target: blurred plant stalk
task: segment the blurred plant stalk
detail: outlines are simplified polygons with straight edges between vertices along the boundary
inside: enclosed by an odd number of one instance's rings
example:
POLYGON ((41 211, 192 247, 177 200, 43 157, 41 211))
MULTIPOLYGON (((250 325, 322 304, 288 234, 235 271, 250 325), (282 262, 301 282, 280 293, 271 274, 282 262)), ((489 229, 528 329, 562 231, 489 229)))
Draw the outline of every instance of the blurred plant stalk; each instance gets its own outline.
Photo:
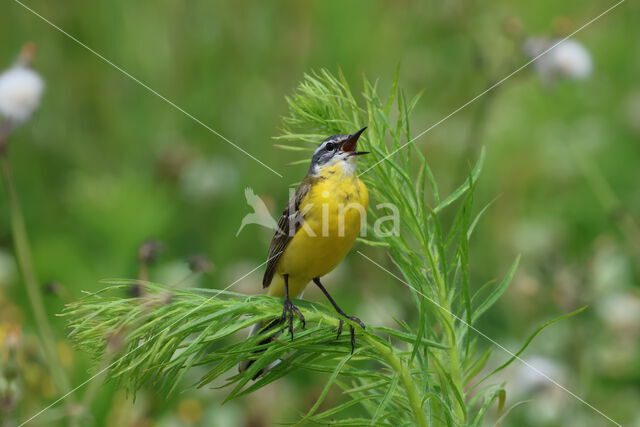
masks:
MULTIPOLYGON (((55 336, 46 312, 45 307, 35 269, 24 218, 13 176, 11 164, 8 152, 9 137, 14 129, 28 119, 39 103, 42 86, 34 88, 27 87, 25 92, 24 74, 11 82, 23 86, 16 89, 17 92, 2 94, 8 98, 4 104, 13 102, 22 117, 18 118, 9 116, 0 124, 0 171, 8 200, 11 231, 15 249, 15 253, 19 269, 25 284, 30 304, 36 323, 37 330, 40 337, 49 372, 58 390, 65 395, 71 390, 70 384, 56 348, 55 336)), ((37 74, 27 69, 35 54, 35 45, 28 43, 23 47, 16 66, 10 70, 17 70, 21 73, 30 73, 28 83, 32 84, 34 80, 42 81, 37 74)), ((10 92, 12 88, 5 80, 3 90, 10 92)), ((5 114, 12 107, 3 104, 5 114)), ((2 74, 5 78, 10 71, 2 74)))
POLYGON ((619 233, 623 238, 632 253, 640 260, 640 226, 636 218, 630 213, 628 209, 616 194, 606 177, 595 162, 588 158, 573 142, 569 142, 568 145, 589 186, 591 187, 596 199, 601 206, 607 216, 614 224, 618 229, 619 233))
POLYGON ((25 284, 30 303, 45 353, 50 372, 59 390, 66 393, 70 390, 70 385, 57 354, 53 331, 47 317, 35 270, 24 219, 13 179, 11 167, 6 151, 0 153, 0 168, 9 204, 11 228, 19 268, 25 284))

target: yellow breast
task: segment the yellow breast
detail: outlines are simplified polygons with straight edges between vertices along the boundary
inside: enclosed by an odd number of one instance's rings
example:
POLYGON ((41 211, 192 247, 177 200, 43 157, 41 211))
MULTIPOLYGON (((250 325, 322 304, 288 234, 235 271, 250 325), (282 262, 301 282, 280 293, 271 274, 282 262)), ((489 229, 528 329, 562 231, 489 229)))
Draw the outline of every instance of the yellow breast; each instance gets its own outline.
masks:
MULTIPOLYGON (((345 170, 340 163, 326 168, 320 172, 320 178, 312 187, 299 206, 304 216, 304 224, 289 243, 275 270, 279 275, 289 274, 291 296, 297 296, 311 279, 322 276, 334 269, 350 250, 362 226, 368 204, 368 193, 364 185, 355 174, 345 170)), ((269 293, 277 295, 280 283, 272 283, 269 293)))

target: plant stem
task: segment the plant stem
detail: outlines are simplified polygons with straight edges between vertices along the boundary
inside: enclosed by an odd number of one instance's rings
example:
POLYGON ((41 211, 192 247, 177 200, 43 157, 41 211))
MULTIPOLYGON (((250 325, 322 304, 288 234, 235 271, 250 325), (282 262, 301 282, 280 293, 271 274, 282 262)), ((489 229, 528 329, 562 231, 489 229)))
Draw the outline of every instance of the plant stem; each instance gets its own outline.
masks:
MULTIPOLYGON (((422 406, 422 400, 416 384, 408 368, 399 357, 398 358, 392 349, 376 340, 373 336, 366 332, 361 335, 366 342, 377 350, 395 371, 400 374, 400 379, 406 392, 414 418, 415 424, 422 427, 428 427, 429 425, 425 412, 422 406)), ((308 313, 310 314, 305 313, 305 317, 310 320, 325 324, 332 324, 338 327, 338 319, 332 316, 317 312, 308 313)), ((360 326, 347 318, 346 322, 351 323, 356 327, 360 326)))
MULTIPOLYGON (((442 320, 443 327, 446 332, 449 349, 447 350, 449 362, 450 375, 454 385, 457 389, 464 399, 464 388, 462 370, 460 362, 458 346, 454 325, 457 318, 451 310, 451 305, 448 298, 445 280, 439 269, 438 262, 426 240, 423 245, 436 286, 435 287, 437 292, 439 313, 442 320)), ((455 404, 455 412, 459 422, 462 426, 466 420, 466 410, 456 399, 455 404)))
MULTIPOLYGON (((460 363, 458 346, 453 325, 456 320, 452 314, 448 300, 441 300, 441 302, 443 315, 450 317, 447 321, 449 326, 446 327, 447 333, 447 338, 449 346, 448 355, 449 359, 450 375, 455 386, 463 397, 464 399, 464 391, 462 373, 462 368, 460 363)), ((456 401, 455 406, 455 411, 461 425, 466 421, 465 408, 456 401)))
MULTIPOLYGON (((446 286, 444 280, 439 270, 435 267, 437 263, 432 263, 439 301, 440 314, 444 321, 443 325, 446 332, 449 349, 448 354, 450 373, 453 384, 464 398, 464 391, 462 373, 462 368, 460 363, 458 345, 454 326, 457 319, 451 310, 451 305, 447 296, 446 286)), ((455 404, 455 412, 459 422, 462 426, 466 420, 466 410, 456 399, 455 404)))
POLYGON ((70 385, 60 361, 56 350, 53 331, 48 320, 34 267, 24 219, 13 180, 10 164, 6 151, 0 153, 0 167, 9 203, 12 231, 17 260, 27 291, 31 307, 36 321, 36 325, 42 342, 50 372, 59 390, 65 393, 70 390, 70 385))
POLYGON ((395 370, 400 373, 400 379, 406 391, 416 425, 421 426, 428 427, 428 423, 425 412, 422 407, 422 401, 416 385, 409 371, 401 359, 396 356, 391 349, 372 338, 366 333, 364 337, 368 344, 377 349, 380 353, 395 370))
POLYGON ((569 142, 568 146, 577 162, 588 184, 605 212, 618 228, 621 235, 633 253, 640 259, 640 227, 635 219, 628 211, 614 191, 611 185, 596 163, 590 160, 573 142, 569 142))

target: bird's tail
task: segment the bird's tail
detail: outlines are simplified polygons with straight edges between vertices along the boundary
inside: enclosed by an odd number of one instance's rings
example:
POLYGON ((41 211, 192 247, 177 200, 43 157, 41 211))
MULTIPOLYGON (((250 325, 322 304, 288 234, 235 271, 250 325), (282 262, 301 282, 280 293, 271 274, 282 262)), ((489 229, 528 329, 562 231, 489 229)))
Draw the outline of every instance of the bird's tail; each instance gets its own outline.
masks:
MULTIPOLYGON (((255 360, 246 360, 241 362, 238 366, 238 371, 241 373, 247 370, 251 365, 254 361, 255 360)), ((264 325, 260 322, 255 324, 251 327, 251 328, 249 332, 248 337, 249 338, 257 334, 264 325)))
MULTIPOLYGON (((260 322, 253 325, 249 331, 248 338, 269 329, 276 325, 272 322, 265 324, 264 322, 260 322)), ((238 371, 241 373, 247 370, 256 360, 253 359, 240 362, 238 366, 238 371)), ((276 360, 263 369, 260 370, 253 378, 254 380, 264 373, 266 371, 272 368, 280 363, 280 360, 276 360)), ((272 335, 259 342, 259 345, 267 344, 276 338, 272 335)), ((256 350, 256 354, 265 351, 263 350, 256 350)))

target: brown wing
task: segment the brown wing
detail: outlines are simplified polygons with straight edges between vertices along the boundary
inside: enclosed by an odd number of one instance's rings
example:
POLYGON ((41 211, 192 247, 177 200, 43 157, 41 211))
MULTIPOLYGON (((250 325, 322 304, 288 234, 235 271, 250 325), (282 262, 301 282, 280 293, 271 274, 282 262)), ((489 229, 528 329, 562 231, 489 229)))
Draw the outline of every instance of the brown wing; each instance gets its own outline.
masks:
POLYGON ((313 178, 307 176, 300 184, 284 210, 278 222, 278 227, 272 240, 268 253, 268 258, 267 267, 263 279, 263 288, 269 287, 275 273, 276 267, 286 247, 295 234, 302 225, 304 219, 298 210, 301 202, 308 193, 313 183, 313 178), (293 225, 293 230, 290 229, 293 225))

